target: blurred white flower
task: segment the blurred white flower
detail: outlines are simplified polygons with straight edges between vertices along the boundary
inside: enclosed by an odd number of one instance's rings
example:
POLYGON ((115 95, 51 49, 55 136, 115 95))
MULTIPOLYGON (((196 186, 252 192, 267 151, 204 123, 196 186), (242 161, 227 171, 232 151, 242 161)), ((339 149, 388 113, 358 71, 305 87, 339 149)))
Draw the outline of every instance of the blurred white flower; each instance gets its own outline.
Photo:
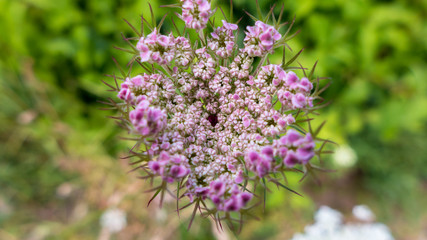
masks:
POLYGON ((122 210, 114 208, 115 209, 109 209, 102 214, 100 221, 100 225, 111 233, 115 233, 120 231, 124 228, 125 228, 127 223, 126 218, 126 214, 122 210))
POLYGON ((356 153, 350 146, 346 145, 342 145, 334 152, 333 157, 333 159, 336 164, 342 167, 352 167, 357 161, 357 157, 356 153))
POLYGON ((375 216, 368 206, 364 205, 358 205, 353 208, 352 212, 355 217, 360 220, 363 221, 369 222, 374 220, 375 216))
MULTIPOLYGON (((326 206, 322 206, 315 215, 315 224, 305 227, 305 233, 298 233, 293 236, 292 240, 392 240, 394 239, 387 226, 380 223, 358 224, 342 224, 342 214, 339 212, 326 206)), ((360 210, 365 211, 363 214, 367 213, 365 210, 369 210, 373 217, 373 213, 367 208, 361 208, 357 206, 360 210)))
POLYGON ((342 214, 338 211, 331 208, 327 206, 321 206, 317 212, 316 213, 314 217, 316 224, 324 226, 337 226, 341 224, 342 220, 342 214))

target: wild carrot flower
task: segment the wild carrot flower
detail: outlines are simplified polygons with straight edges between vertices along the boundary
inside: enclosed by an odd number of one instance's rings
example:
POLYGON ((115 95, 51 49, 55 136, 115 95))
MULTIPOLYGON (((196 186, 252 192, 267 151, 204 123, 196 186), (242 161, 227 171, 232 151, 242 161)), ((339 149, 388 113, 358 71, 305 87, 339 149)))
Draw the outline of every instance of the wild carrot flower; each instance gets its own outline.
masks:
POLYGON ((267 188, 266 181, 288 189, 278 176, 283 176, 288 171, 300 171, 306 174, 317 168, 312 162, 313 157, 319 157, 326 141, 317 137, 319 130, 313 130, 310 123, 312 113, 318 108, 321 101, 319 83, 320 78, 313 78, 313 69, 308 75, 305 68, 290 66, 296 57, 278 64, 269 63, 268 56, 277 48, 284 46, 293 37, 287 35, 289 30, 283 35, 278 32, 284 25, 275 19, 271 25, 257 19, 254 26, 247 26, 243 43, 244 47, 239 49, 236 34, 239 25, 225 20, 209 34, 203 31, 213 13, 208 0, 181 0, 180 6, 182 10, 180 17, 187 27, 184 32, 177 30, 166 35, 159 34, 160 26, 148 26, 151 31, 147 34, 137 32, 139 39, 135 46, 130 43, 135 52, 131 62, 133 68, 140 67, 146 73, 130 76, 121 68, 123 76, 120 87, 112 87, 121 101, 113 104, 119 111, 122 124, 137 142, 130 154, 137 159, 138 167, 145 172, 144 178, 158 178, 161 184, 153 190, 155 195, 173 192, 168 189, 176 183, 177 203, 187 201, 201 211, 212 215, 217 220, 232 220, 227 212, 238 212, 241 218, 254 204, 249 203, 262 199, 255 195, 257 185, 267 188), (187 33, 195 29, 200 39, 191 39, 187 33), (295 70, 302 70, 303 78, 296 75, 295 70))

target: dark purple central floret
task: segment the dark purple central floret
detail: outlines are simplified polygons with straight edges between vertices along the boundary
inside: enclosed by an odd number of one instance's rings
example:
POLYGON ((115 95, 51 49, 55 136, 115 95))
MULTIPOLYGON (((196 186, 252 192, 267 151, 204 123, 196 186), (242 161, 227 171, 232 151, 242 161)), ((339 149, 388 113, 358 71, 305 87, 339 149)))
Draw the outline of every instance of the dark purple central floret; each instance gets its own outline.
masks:
POLYGON ((212 114, 210 115, 209 115, 207 119, 211 124, 214 128, 215 126, 219 121, 218 120, 218 118, 216 114, 212 114))

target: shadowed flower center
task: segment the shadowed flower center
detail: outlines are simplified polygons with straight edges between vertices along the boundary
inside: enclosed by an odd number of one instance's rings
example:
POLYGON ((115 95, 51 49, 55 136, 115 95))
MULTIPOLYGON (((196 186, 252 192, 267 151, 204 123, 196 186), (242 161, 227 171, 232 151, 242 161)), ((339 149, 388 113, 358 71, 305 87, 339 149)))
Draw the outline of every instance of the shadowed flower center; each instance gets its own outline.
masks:
POLYGON ((211 124, 214 128, 215 126, 218 122, 218 118, 216 114, 213 114, 209 115, 207 119, 211 124))

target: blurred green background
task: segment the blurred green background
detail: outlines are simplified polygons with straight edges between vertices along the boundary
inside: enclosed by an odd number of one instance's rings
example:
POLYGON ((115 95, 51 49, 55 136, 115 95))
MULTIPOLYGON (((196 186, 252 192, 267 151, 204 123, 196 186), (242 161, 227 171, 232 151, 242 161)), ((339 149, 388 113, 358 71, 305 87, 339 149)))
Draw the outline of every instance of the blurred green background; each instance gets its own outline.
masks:
MULTIPOLYGON (((126 47, 120 33, 132 37, 132 31, 122 18, 139 27, 140 15, 149 16, 149 9, 146 0, 0 0, 0 239, 101 239, 100 215, 108 208, 117 207, 127 212, 127 227, 111 239, 212 239, 219 236, 208 220, 198 218, 190 231, 186 230, 188 213, 183 213, 179 220, 175 214, 173 201, 160 211, 156 204, 146 208, 149 195, 143 193, 149 186, 137 179, 138 173, 126 173, 132 168, 123 159, 130 144, 118 138, 125 135, 107 115, 113 113, 99 110, 102 105, 96 101, 113 96, 101 82, 105 74, 117 73, 112 57, 125 66, 130 56, 113 48, 113 46, 126 47)), ((290 21, 296 15, 295 29, 303 30, 290 44, 295 53, 304 46, 305 50, 299 60, 303 66, 312 66, 318 59, 317 75, 331 77, 332 85, 323 95, 331 104, 323 109, 314 124, 327 120, 322 135, 340 144, 335 154, 325 160, 324 166, 338 170, 333 173, 320 173, 321 186, 315 185, 313 179, 306 179, 302 185, 297 183, 299 176, 292 180, 290 186, 303 193, 304 199, 281 190, 270 194, 267 211, 258 213, 262 221, 247 221, 239 239, 287 239, 311 222, 313 213, 319 205, 326 204, 348 215, 355 204, 366 204, 374 210, 378 220, 387 224, 397 239, 427 239, 427 217, 427 20, 427 1, 419 0, 387 1, 347 0, 282 0, 275 3, 285 7, 284 19, 290 21)), ((256 14, 255 1, 234 0, 234 21, 243 16, 240 27, 253 24, 243 10, 256 14)), ((151 1, 158 22, 164 14, 173 10, 158 7, 175 2, 151 1)), ((220 5, 227 14, 229 10, 227 1, 214 1, 213 6, 220 5)), ((260 1, 265 14, 274 1, 260 1)), ((166 21, 164 31, 171 29, 170 21, 166 21)), ((222 236, 234 237, 229 233, 222 236)), ((271 59, 279 58, 279 53, 271 59)))

